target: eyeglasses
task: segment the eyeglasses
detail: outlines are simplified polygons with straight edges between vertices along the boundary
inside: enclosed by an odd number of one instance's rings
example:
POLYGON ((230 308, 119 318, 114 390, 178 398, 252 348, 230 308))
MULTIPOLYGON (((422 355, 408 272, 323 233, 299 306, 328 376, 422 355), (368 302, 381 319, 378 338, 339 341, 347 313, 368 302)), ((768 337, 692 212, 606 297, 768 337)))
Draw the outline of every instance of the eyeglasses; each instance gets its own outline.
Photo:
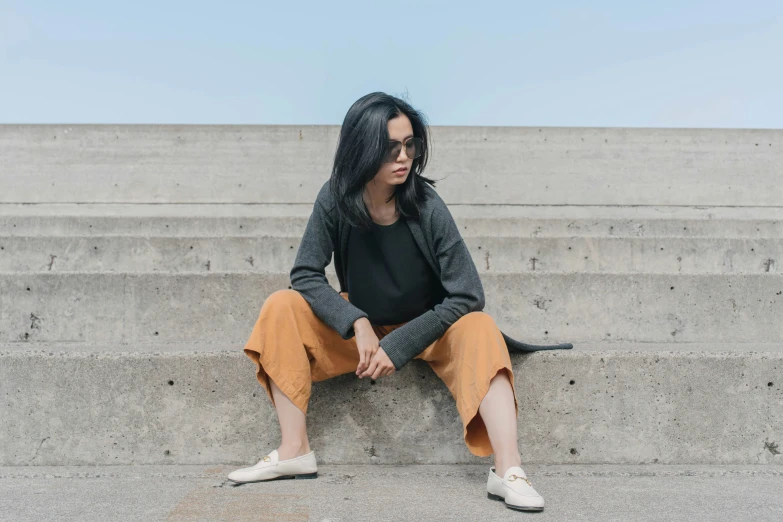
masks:
MULTIPOLYGON (((422 138, 418 137, 408 139, 405 143, 406 156, 410 159, 414 159, 420 157, 422 153, 422 138)), ((402 144, 397 140, 390 141, 384 161, 386 163, 391 163, 396 161, 402 148, 402 144)))

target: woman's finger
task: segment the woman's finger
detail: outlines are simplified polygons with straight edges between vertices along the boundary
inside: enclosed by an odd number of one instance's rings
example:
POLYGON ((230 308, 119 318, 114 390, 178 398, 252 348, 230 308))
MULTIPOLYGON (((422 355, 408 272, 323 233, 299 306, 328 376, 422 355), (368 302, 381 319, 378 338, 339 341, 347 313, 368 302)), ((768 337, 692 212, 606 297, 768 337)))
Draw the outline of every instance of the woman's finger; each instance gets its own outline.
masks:
POLYGON ((363 372, 361 376, 364 377, 372 375, 378 365, 379 364, 377 360, 373 359, 371 359, 366 370, 363 372))
POLYGON ((385 371, 385 367, 380 365, 379 364, 371 376, 372 380, 376 380, 381 377, 382 373, 385 371))
POLYGON ((359 350, 360 358, 360 359, 356 372, 357 374, 361 373, 364 369, 365 362, 366 358, 365 352, 363 350, 359 350))

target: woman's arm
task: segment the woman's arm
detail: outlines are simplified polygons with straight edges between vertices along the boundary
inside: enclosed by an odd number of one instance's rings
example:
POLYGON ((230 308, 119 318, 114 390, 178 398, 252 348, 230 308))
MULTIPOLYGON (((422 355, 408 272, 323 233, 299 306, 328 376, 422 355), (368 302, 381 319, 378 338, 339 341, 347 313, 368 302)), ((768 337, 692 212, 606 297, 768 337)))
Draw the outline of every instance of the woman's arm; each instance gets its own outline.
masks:
POLYGON ((320 193, 303 235, 290 276, 292 288, 301 294, 310 305, 315 315, 339 333, 343 339, 349 339, 355 335, 354 322, 363 317, 368 318, 367 314, 342 297, 335 289, 330 286, 325 275, 325 267, 330 263, 337 239, 336 222, 323 206, 320 193))

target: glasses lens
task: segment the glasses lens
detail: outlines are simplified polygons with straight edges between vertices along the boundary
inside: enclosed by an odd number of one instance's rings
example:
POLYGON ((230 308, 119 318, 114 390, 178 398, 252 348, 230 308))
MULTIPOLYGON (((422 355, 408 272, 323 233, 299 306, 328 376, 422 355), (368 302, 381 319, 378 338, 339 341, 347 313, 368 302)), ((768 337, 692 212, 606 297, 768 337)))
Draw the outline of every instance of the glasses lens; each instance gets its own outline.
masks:
MULTIPOLYGON (((410 159, 414 159, 420 157, 422 152, 422 138, 411 138, 406 143, 406 156, 410 159)), ((390 146, 386 158, 386 162, 395 162, 399 156, 402 146, 399 142, 394 142, 394 144, 390 146)))
POLYGON ((385 160, 386 163, 390 163, 394 162, 398 158, 401 148, 401 144, 395 143, 394 145, 390 144, 388 150, 385 160))
POLYGON ((409 158, 413 159, 418 158, 421 154, 421 148, 422 138, 411 138, 406 144, 406 154, 409 158))

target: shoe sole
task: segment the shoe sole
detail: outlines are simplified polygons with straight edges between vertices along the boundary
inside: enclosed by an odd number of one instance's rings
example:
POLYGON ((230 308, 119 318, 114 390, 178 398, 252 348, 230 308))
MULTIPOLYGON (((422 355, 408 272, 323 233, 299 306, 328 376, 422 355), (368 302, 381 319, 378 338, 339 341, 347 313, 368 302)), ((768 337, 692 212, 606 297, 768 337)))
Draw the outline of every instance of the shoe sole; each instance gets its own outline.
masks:
POLYGON ((260 482, 265 482, 277 480, 296 479, 315 479, 318 475, 318 471, 313 473, 306 474, 288 475, 283 475, 278 477, 274 477, 269 479, 265 479, 253 481, 237 481, 230 479, 226 479, 230 482, 237 484, 242 484, 260 482))
POLYGON ((492 500, 498 500, 503 501, 507 508, 523 511, 543 511, 544 507, 535 507, 537 506, 530 507, 520 506, 516 506, 506 503, 504 497, 487 492, 487 497, 492 500))

